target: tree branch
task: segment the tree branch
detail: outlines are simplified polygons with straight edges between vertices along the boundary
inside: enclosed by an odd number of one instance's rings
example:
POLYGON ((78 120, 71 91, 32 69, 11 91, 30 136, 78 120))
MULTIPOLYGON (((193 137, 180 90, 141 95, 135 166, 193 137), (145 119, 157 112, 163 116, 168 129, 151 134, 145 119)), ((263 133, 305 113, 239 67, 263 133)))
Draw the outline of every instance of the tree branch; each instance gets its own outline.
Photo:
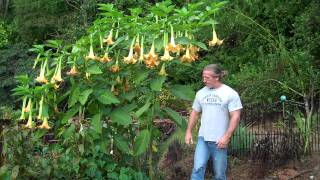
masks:
POLYGON ((278 80, 274 79, 268 79, 263 81, 272 81, 277 83, 281 85, 286 87, 293 92, 302 97, 306 96, 305 95, 299 92, 288 86, 284 83, 278 80))

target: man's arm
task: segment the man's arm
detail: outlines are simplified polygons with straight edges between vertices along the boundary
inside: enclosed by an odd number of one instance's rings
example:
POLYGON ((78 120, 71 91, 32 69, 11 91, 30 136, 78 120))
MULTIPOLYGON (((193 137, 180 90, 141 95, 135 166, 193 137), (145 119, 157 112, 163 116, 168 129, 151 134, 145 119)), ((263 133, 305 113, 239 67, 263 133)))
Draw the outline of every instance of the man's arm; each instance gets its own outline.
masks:
POLYGON ((230 119, 229 126, 226 132, 222 138, 217 142, 217 147, 220 148, 226 148, 230 140, 233 133, 237 127, 239 123, 240 119, 241 109, 230 112, 230 119))
POLYGON ((186 132, 185 139, 186 144, 190 145, 191 144, 193 143, 192 136, 192 129, 198 118, 199 114, 200 113, 194 110, 192 110, 192 111, 189 118, 188 125, 186 132))

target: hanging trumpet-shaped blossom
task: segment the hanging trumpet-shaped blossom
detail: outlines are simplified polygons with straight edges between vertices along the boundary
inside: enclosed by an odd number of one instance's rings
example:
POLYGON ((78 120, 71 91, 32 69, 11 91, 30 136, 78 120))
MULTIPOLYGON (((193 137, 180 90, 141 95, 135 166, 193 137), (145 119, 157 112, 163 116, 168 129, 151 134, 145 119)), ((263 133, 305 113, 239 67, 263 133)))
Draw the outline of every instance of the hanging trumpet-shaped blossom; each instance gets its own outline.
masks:
POLYGON ((198 51, 199 53, 199 48, 195 46, 191 45, 190 46, 189 48, 191 59, 192 57, 193 61, 197 60, 199 58, 198 51))
POLYGON ((165 66, 167 64, 163 63, 160 71, 158 74, 161 76, 166 76, 169 74, 166 73, 165 66))
POLYGON ((39 126, 38 127, 38 128, 43 129, 51 129, 50 125, 49 127, 48 119, 49 118, 45 117, 44 116, 42 124, 39 126))
POLYGON ((67 72, 67 75, 74 76, 78 75, 78 73, 75 63, 70 70, 70 71, 67 72))
POLYGON ((32 110, 33 112, 32 107, 32 102, 31 104, 28 118, 28 122, 27 123, 24 127, 29 128, 29 129, 33 128, 34 124, 33 120, 32 119, 32 110))
POLYGON ((165 51, 164 49, 164 55, 159 58, 163 61, 169 61, 173 59, 172 55, 171 57, 168 49, 167 47, 166 49, 166 46, 168 42, 168 35, 166 32, 164 35, 164 41, 163 43, 165 51))
POLYGON ((112 59, 109 57, 108 52, 108 46, 103 57, 98 60, 103 63, 110 62, 112 59))
POLYGON ((118 59, 117 59, 115 64, 113 65, 112 66, 110 69, 113 73, 119 72, 120 70, 120 68, 118 64, 118 59))
POLYGON ((32 103, 32 99, 30 98, 29 98, 27 106, 24 108, 24 112, 29 112, 31 108, 32 103))
POLYGON ((37 119, 42 119, 43 107, 44 100, 44 96, 42 96, 40 101, 39 104, 39 115, 38 113, 37 119))
POLYGON ((115 85, 112 85, 110 90, 114 95, 118 95, 119 93, 115 87, 115 85))
POLYGON ((115 36, 115 39, 117 39, 119 34, 120 24, 118 20, 117 24, 117 28, 115 36))
POLYGON ((44 83, 48 83, 48 81, 45 76, 45 72, 47 64, 47 60, 46 58, 44 62, 42 62, 40 70, 40 74, 36 79, 37 82, 44 83))
POLYGON ((139 61, 140 63, 143 62, 144 58, 144 44, 143 46, 144 42, 144 37, 143 35, 141 39, 141 43, 140 54, 139 52, 140 56, 139 57, 139 61))
POLYGON ((151 48, 148 54, 144 55, 145 61, 144 61, 147 67, 150 68, 154 68, 154 67, 159 65, 158 56, 155 52, 154 41, 153 42, 151 48))
POLYGON ((62 58, 59 58, 58 63, 56 67, 56 69, 51 81, 51 82, 55 83, 53 82, 62 82, 63 80, 61 74, 61 70, 62 58))
POLYGON ((133 50, 135 54, 136 52, 139 56, 141 49, 141 48, 139 40, 139 35, 138 33, 135 44, 133 50))
POLYGON ((209 46, 221 45, 223 42, 223 40, 218 39, 215 29, 214 25, 213 27, 212 25, 213 32, 212 30, 213 36, 211 41, 209 41, 209 46))
POLYGON ((134 64, 138 61, 137 60, 133 55, 133 47, 135 40, 135 39, 134 37, 131 43, 129 53, 127 57, 124 57, 124 62, 127 64, 134 64))
POLYGON ((24 97, 23 100, 22 108, 21 113, 21 115, 19 119, 24 120, 22 119, 26 119, 25 114, 25 107, 26 109, 25 105, 26 106, 27 97, 24 97))
POLYGON ((169 52, 173 52, 174 53, 178 52, 178 49, 176 43, 175 45, 174 35, 174 31, 172 25, 170 25, 171 27, 171 35, 170 42, 167 46, 166 48, 169 52))
POLYGON ((116 79, 116 81, 119 85, 120 83, 121 85, 122 81, 119 75, 118 75, 116 79))
POLYGON ((180 59, 182 63, 186 63, 184 62, 190 63, 195 60, 190 56, 190 52, 189 48, 187 48, 186 52, 187 53, 180 58, 180 59))
POLYGON ((90 47, 89 54, 84 58, 87 60, 91 60, 89 59, 93 60, 97 60, 98 59, 95 55, 93 49, 92 34, 90 37, 90 47))
POLYGON ((113 35, 113 29, 111 29, 107 38, 108 39, 104 39, 103 42, 108 44, 109 45, 115 44, 114 43, 112 39, 113 35))
POLYGON ((99 35, 100 44, 100 48, 103 49, 103 39, 101 33, 99 35))

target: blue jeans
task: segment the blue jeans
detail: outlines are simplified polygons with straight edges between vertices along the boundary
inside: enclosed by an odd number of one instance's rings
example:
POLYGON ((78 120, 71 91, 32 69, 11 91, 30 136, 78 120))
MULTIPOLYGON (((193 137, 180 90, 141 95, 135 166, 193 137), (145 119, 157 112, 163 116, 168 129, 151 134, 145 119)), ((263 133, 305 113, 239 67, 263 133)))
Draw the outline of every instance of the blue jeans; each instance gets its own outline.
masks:
POLYGON ((205 142, 203 137, 198 137, 198 140, 195 152, 194 161, 194 167, 192 173, 191 179, 194 180, 203 180, 204 178, 206 167, 207 162, 210 156, 212 157, 213 167, 213 171, 215 175, 214 178, 216 180, 226 180, 227 158, 227 149, 218 149, 216 143, 214 142, 206 141, 205 142))

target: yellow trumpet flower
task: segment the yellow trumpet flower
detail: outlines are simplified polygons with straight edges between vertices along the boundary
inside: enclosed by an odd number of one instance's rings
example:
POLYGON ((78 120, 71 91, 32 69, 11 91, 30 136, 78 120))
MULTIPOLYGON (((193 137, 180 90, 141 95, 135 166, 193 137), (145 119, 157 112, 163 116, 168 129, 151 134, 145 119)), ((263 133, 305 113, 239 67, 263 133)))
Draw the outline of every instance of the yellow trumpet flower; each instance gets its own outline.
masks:
POLYGON ((86 71, 85 75, 87 79, 88 81, 91 74, 87 72, 86 71))
POLYGON ((87 60, 91 60, 89 59, 94 60, 98 59, 95 55, 94 53, 92 44, 91 43, 89 53, 85 58, 87 60))
POLYGON ((119 31, 120 25, 118 20, 118 25, 115 36, 115 39, 117 39, 119 35, 119 31))
POLYGON ((140 54, 139 59, 140 64, 142 61, 143 63, 144 57, 144 45, 143 47, 144 40, 144 36, 142 36, 141 41, 141 46, 139 54, 140 54))
POLYGON ((105 52, 104 56, 98 60, 103 63, 109 62, 113 59, 108 56, 108 52, 105 52))
POLYGON ((133 55, 133 45, 135 41, 135 38, 132 39, 134 40, 132 40, 129 52, 128 57, 124 57, 124 62, 127 64, 134 64, 138 61, 137 60, 133 55))
POLYGON ((116 60, 116 63, 109 69, 114 73, 121 71, 120 70, 120 68, 118 64, 118 60, 116 60))
POLYGON ((163 61, 169 61, 173 59, 173 57, 171 57, 169 51, 166 47, 166 46, 168 39, 168 34, 166 33, 164 33, 164 39, 163 44, 165 51, 164 50, 164 55, 159 58, 163 61))
POLYGON ((41 83, 48 83, 48 81, 45 76, 45 72, 47 64, 47 58, 41 65, 40 71, 40 75, 36 78, 36 82, 37 81, 41 83))
POLYGON ((30 112, 32 103, 32 101, 30 97, 27 105, 24 109, 24 112, 30 112))
POLYGON ((139 40, 139 35, 138 33, 135 45, 133 49, 133 51, 139 55, 141 50, 141 48, 139 40))
POLYGON ((120 76, 118 75, 116 79, 116 82, 119 84, 123 83, 122 82, 120 76))
POLYGON ((115 44, 114 43, 112 39, 113 35, 113 29, 111 29, 107 38, 108 39, 104 39, 103 42, 108 44, 109 45, 115 44))
POLYGON ((37 117, 37 119, 42 119, 43 105, 44 100, 44 96, 42 96, 40 101, 39 104, 39 113, 37 117))
POLYGON ((114 85, 113 86, 112 84, 111 89, 110 91, 115 95, 118 95, 119 93, 116 89, 114 85))
POLYGON ((34 123, 32 119, 32 103, 31 105, 29 115, 27 124, 23 127, 27 128, 32 129, 34 125, 34 123))
POLYGON ((154 41, 153 42, 151 48, 148 54, 144 55, 145 61, 144 61, 147 67, 150 68, 154 68, 154 67, 159 65, 160 62, 156 60, 158 60, 158 56, 155 52, 154 41))
POLYGON ((56 72, 54 74, 51 81, 51 82, 55 83, 53 82, 62 82, 63 80, 61 74, 61 68, 62 58, 60 58, 58 64, 56 68, 56 72))
POLYGON ((21 120, 25 119, 25 109, 27 98, 28 97, 24 97, 23 100, 22 108, 21 113, 21 115, 19 119, 21 120))
POLYGON ((184 62, 190 63, 195 60, 193 58, 193 57, 190 56, 190 52, 189 48, 187 48, 186 52, 187 53, 180 58, 180 59, 182 63, 186 63, 184 62))
POLYGON ((160 71, 158 74, 161 76, 167 76, 168 74, 166 72, 165 67, 165 63, 163 63, 160 71))
POLYGON ((174 33, 172 25, 170 25, 171 27, 171 34, 170 43, 167 45, 166 50, 167 48, 169 52, 174 52, 172 53, 178 52, 178 49, 176 44, 175 43, 174 37, 174 33))
POLYGON ((222 44, 224 40, 222 40, 218 39, 214 26, 212 27, 213 29, 213 37, 211 41, 209 41, 209 46, 221 45, 222 44))
POLYGON ((165 48, 164 55, 160 57, 162 58, 159 58, 163 61, 170 61, 174 58, 171 56, 170 55, 170 54, 167 48, 165 48))
POLYGON ((89 54, 84 58, 87 60, 91 60, 89 59, 93 60, 97 60, 98 59, 95 55, 93 49, 93 44, 92 35, 91 33, 90 40, 90 47, 89 54))
POLYGON ((196 60, 200 57, 198 56, 199 48, 197 47, 192 45, 190 45, 189 49, 191 58, 192 58, 194 62, 196 60))
POLYGON ((45 117, 44 116, 42 125, 38 126, 38 128, 43 129, 51 129, 50 125, 49 127, 48 119, 49 118, 45 117))
POLYGON ((67 75, 74 76, 76 76, 78 73, 77 69, 75 65, 73 65, 71 69, 69 69, 71 70, 67 72, 67 75))

